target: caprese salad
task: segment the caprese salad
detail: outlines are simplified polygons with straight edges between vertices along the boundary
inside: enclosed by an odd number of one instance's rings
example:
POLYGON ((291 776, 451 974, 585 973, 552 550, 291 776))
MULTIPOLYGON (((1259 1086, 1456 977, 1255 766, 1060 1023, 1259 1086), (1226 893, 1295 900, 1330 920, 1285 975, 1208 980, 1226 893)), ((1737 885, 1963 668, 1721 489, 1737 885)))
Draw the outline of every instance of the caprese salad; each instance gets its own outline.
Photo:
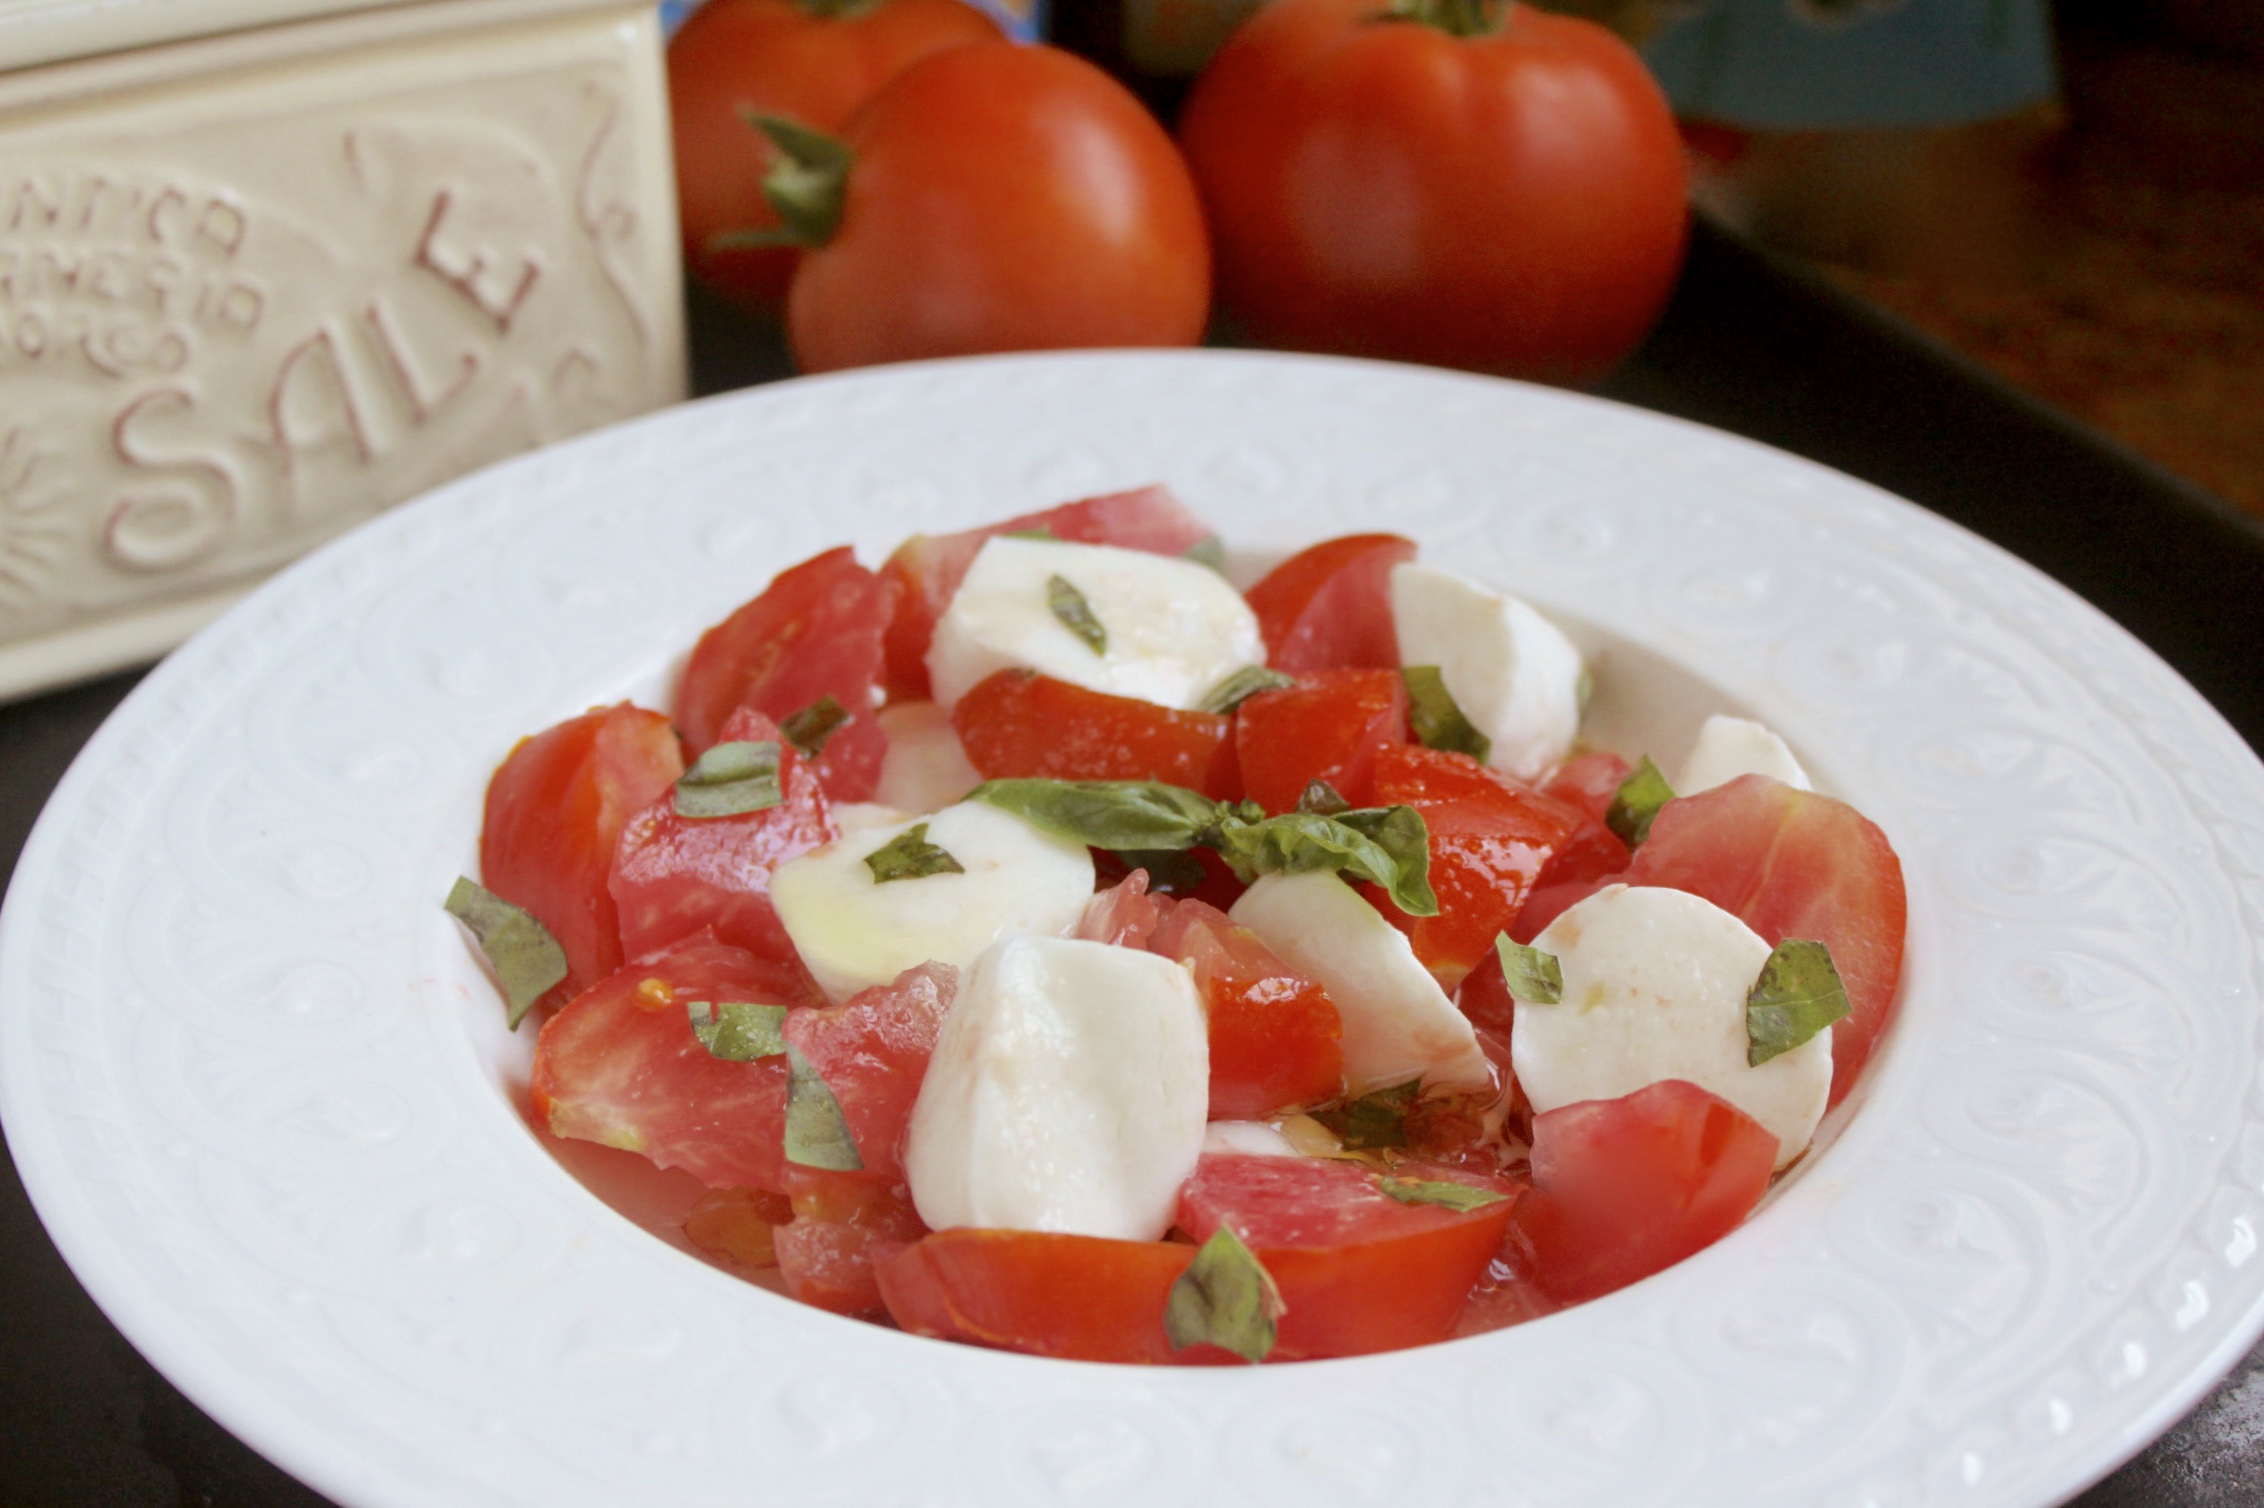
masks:
POLYGON ((1669 781, 1655 763, 1581 743, 1590 671, 1572 640, 1529 604, 1429 562, 1387 533, 1322 541, 1237 591, 1210 528, 1156 486, 904 544, 875 571, 838 548, 792 568, 697 641, 670 715, 625 704, 595 709, 521 741, 488 787, 478 881, 460 880, 446 903, 482 948, 514 1024, 539 1014, 531 1112, 551 1133, 629 1150, 707 1185, 686 1233, 725 1265, 772 1269, 792 1297, 918 1333, 1057 1357, 1171 1363, 1278 1360, 1378 1352, 1514 1322, 1633 1283, 1714 1241, 1742 1221, 1854 1082, 1893 1009, 1906 915, 1899 861, 1876 826, 1810 784, 1784 740, 1753 721, 1711 718, 1669 781))

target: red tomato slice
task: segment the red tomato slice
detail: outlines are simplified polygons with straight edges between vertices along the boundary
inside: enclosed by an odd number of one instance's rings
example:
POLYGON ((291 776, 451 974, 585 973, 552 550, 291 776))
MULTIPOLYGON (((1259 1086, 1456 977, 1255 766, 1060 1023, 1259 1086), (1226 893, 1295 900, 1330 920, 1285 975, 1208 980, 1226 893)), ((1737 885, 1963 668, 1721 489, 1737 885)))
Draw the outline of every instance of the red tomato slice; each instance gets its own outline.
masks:
POLYGON ((1214 1364, 1239 1362, 1231 1353, 1205 1344, 1174 1352, 1164 1331, 1163 1318, 1172 1285, 1192 1261, 1196 1247, 1174 1242, 1136 1242, 1068 1234, 960 1228, 932 1234, 879 1267, 879 1286, 894 1322, 911 1333, 1063 1359, 1156 1364, 1214 1364))
POLYGON ((1284 964, 1254 933, 1198 899, 1177 903, 1161 920, 1147 944, 1149 950, 1187 964, 1206 1003, 1210 1060, 1209 1118, 1250 1120, 1335 1099, 1343 1093, 1342 1025, 1337 1008, 1321 985, 1284 964))
POLYGON ((677 697, 677 722, 694 757, 724 738, 724 724, 735 711, 748 707, 780 722, 830 696, 851 717, 831 733, 813 764, 829 795, 840 801, 869 800, 877 784, 888 741, 872 712, 883 665, 883 642, 900 588, 856 563, 851 549, 842 546, 780 573, 762 593, 701 636, 686 669, 677 697))
POLYGON ((1668 1079, 1621 1098, 1568 1105, 1533 1118, 1532 1187, 1515 1212, 1515 1238, 1530 1256, 1530 1275, 1551 1297, 1568 1304, 1599 1296, 1653 1274, 1709 1245, 1742 1222, 1769 1186, 1778 1140, 1738 1108, 1689 1082, 1668 1079))
POLYGON ((700 935, 631 965, 578 996, 542 1027, 530 1086, 533 1114, 556 1135, 588 1140, 642 1154, 661 1168, 681 1168, 712 1187, 753 1187, 784 1193, 782 1144, 787 1071, 783 1055, 737 1063, 713 1057, 693 1034, 688 1011, 690 1001, 785 1003, 775 969, 747 952, 700 935))
POLYGON ((985 541, 1000 534, 1043 529, 1062 541, 1107 545, 1178 556, 1217 533, 1188 510, 1166 487, 1158 485, 1081 500, 975 529, 941 536, 912 535, 883 565, 881 574, 899 584, 901 592, 886 638, 886 684, 891 700, 926 700, 932 696, 925 660, 935 625, 985 541))
POLYGON ((1175 903, 1170 896, 1149 893, 1149 875, 1145 869, 1135 869, 1121 882, 1097 892, 1088 904, 1073 935, 1079 939, 1139 949, 1147 949, 1150 939, 1175 903))
POLYGON ((783 1028, 787 1041, 800 1050, 836 1097, 867 1173, 900 1178, 902 1141, 942 1020, 954 1000, 959 976, 953 967, 931 961, 903 972, 893 982, 863 990, 839 1005, 794 1011, 783 1028))
POLYGON ((624 957, 615 902, 606 881, 620 832, 633 815, 669 789, 684 769, 677 739, 664 716, 625 703, 576 717, 518 743, 490 780, 481 839, 481 872, 485 888, 531 913, 559 941, 568 959, 568 978, 543 998, 544 1006, 562 1004, 617 970, 624 957))
POLYGON ((1389 1176, 1409 1180, 1465 1183, 1510 1196, 1475 1210, 1459 1212, 1435 1204, 1405 1203, 1382 1192, 1376 1170, 1354 1161, 1212 1153, 1203 1157, 1182 1192, 1177 1223, 1200 1242, 1229 1223, 1273 1276, 1286 1304, 1272 1360, 1357 1355, 1429 1343, 1450 1334, 1467 1296, 1500 1245, 1519 1191, 1505 1181, 1419 1162, 1401 1164, 1389 1176))
POLYGON ((1632 885, 1666 886, 1697 894, 1739 917, 1772 946, 1790 937, 1820 940, 1829 948, 1850 1000, 1852 1011, 1833 1026, 1834 1069, 1830 1103, 1838 1104, 1862 1069, 1893 1011, 1908 912, 1900 861, 1882 831, 1843 802, 1755 775, 1664 805, 1632 862, 1618 878, 1632 885))
MULTIPOLYGON (((725 741, 779 741, 781 804, 732 817, 688 818, 675 814, 671 790, 636 815, 622 830, 608 884, 618 908, 621 946, 636 958, 706 929, 721 940, 798 971, 801 963, 769 899, 770 878, 780 863, 836 837, 827 802, 814 776, 761 713, 742 709, 724 727, 725 741)), ((806 1003, 822 1003, 823 995, 811 984, 806 1003)))
POLYGON ((1387 748, 1378 755, 1374 785, 1376 805, 1411 805, 1425 820, 1431 844, 1430 882, 1442 908, 1435 917, 1411 918, 1366 886, 1384 916, 1407 934, 1419 957, 1450 994, 1491 950, 1497 936, 1510 928, 1538 883, 1568 875, 1611 872, 1624 864, 1625 846, 1598 821, 1580 810, 1526 788, 1463 755, 1406 745, 1387 748))
POLYGON ((1024 670, 996 671, 966 693, 950 714, 969 760, 986 779, 1036 777, 1070 780, 1158 780, 1229 800, 1239 792, 1233 768, 1232 717, 1173 709, 1142 700, 1106 694, 1024 670))
POLYGON ((1397 670, 1346 669, 1307 672, 1296 687, 1260 693, 1244 702, 1236 713, 1234 736, 1244 795, 1274 814, 1293 810, 1311 780, 1325 780, 1354 807, 1371 805, 1377 757, 1384 748, 1407 742, 1407 700, 1404 683, 1397 670))
POLYGON ((1399 535, 1374 534, 1343 537, 1311 546, 1278 566, 1244 594, 1258 617, 1272 668, 1294 674, 1337 668, 1398 669, 1400 662, 1389 594, 1390 568, 1415 559, 1417 546, 1399 535))
POLYGON ((1574 755, 1552 772, 1541 787, 1542 793, 1583 810, 1599 822, 1603 821, 1614 798, 1633 768, 1625 758, 1607 751, 1589 750, 1574 755))
POLYGON ((848 1315, 878 1314, 884 1306, 874 1269, 927 1234, 901 1179, 890 1174, 812 1169, 788 1163, 785 1172, 795 1218, 774 1232, 774 1249, 789 1296, 813 1306, 848 1315))

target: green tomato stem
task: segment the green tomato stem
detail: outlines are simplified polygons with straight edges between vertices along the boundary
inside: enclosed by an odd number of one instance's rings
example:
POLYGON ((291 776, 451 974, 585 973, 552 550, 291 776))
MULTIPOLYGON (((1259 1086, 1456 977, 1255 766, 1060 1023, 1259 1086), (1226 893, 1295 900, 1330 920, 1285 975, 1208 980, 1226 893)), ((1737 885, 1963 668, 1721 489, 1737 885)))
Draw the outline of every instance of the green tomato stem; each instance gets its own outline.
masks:
POLYGON ((1508 6, 1495 0, 1391 0, 1388 18, 1428 25, 1459 38, 1486 36, 1499 30, 1506 15, 1508 6))
POLYGON ((781 217, 782 225, 776 231, 732 231, 711 239, 711 244, 719 247, 802 246, 825 246, 836 232, 842 214, 847 178, 855 157, 844 141, 792 120, 747 110, 742 117, 771 141, 780 156, 763 183, 765 197, 781 217))

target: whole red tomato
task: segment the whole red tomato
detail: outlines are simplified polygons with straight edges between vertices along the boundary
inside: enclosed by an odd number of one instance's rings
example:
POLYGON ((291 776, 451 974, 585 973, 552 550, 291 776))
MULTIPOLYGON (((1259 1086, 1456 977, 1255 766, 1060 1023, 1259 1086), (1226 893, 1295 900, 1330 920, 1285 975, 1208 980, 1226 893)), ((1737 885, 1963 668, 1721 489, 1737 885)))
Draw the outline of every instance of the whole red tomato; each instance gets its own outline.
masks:
POLYGON ((1214 232, 1221 306, 1262 343, 1390 357, 1568 382, 1598 377, 1640 340, 1662 308, 1681 263, 1687 231, 1686 169, 1671 110, 1635 53, 1599 26, 1514 3, 1439 0, 1275 0, 1232 35, 1191 96, 1179 130, 1214 232))
POLYGON ((711 0, 688 19, 668 47, 668 68, 678 190, 686 259, 695 277, 736 302, 772 314, 781 307, 798 252, 794 247, 728 248, 711 244, 719 234, 775 231, 780 223, 761 186, 778 152, 742 112, 788 117, 821 131, 836 132, 896 72, 929 53, 968 42, 999 39, 998 26, 964 0, 711 0))
POLYGON ((1186 345, 1199 340, 1208 317, 1209 251, 1198 194, 1172 141, 1138 100, 1095 67, 1056 48, 999 43, 960 47, 929 57, 898 74, 853 120, 844 139, 848 157, 837 229, 804 252, 788 296, 788 330, 797 361, 805 371, 968 353, 1073 347, 1186 345))

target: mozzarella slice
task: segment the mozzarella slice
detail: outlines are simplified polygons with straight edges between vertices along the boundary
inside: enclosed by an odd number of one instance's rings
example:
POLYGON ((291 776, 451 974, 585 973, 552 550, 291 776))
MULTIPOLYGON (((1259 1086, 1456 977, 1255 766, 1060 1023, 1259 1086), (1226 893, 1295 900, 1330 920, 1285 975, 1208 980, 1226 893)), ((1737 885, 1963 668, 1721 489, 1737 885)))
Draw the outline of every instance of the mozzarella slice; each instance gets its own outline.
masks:
POLYGON ((1399 564, 1390 572, 1391 602, 1402 664, 1437 665, 1446 687, 1471 723, 1491 740, 1490 763, 1519 780, 1533 781, 1568 756, 1577 738, 1581 709, 1582 656, 1564 633, 1522 600, 1489 590, 1455 573, 1417 564, 1399 564))
POLYGON ((946 850, 965 871, 877 882, 865 858, 918 824, 908 821, 858 832, 788 861, 773 874, 770 896, 791 941, 821 987, 837 1003, 864 988, 889 982, 905 969, 930 960, 963 967, 1000 938, 1022 934, 1065 935, 1073 929, 1092 893, 1095 872, 1086 847, 1048 834, 995 806, 964 802, 918 820, 927 823, 926 841, 946 850))
POLYGON ((1087 941, 1023 936, 998 943, 975 960, 943 1025, 911 1117, 904 1165, 915 1207, 931 1229, 965 1226, 1046 1231, 1145 1241, 1160 1239, 1173 1223, 1179 1186, 1192 1173, 1204 1143, 1208 1093, 1207 1029, 1202 1003, 1188 970, 1159 955, 1087 941))
POLYGON ((1348 1086, 1354 1096, 1421 1077, 1426 1086, 1486 1089, 1493 1079, 1472 1028, 1415 955, 1407 939, 1333 872, 1262 876, 1232 907, 1230 919, 1248 928, 1287 963, 1319 981, 1339 1010, 1348 1086))
POLYGON ((1587 1100, 1617 1098, 1668 1078, 1690 1081, 1737 1106, 1779 1139, 1778 1168, 1805 1150, 1825 1109, 1832 1075, 1830 1031, 1757 1066, 1748 1065, 1747 998, 1773 948, 1737 918, 1699 897, 1671 889, 1612 885, 1565 911, 1531 945, 1556 957, 1562 974, 1561 1000, 1553 1005, 1516 1001, 1512 1035, 1513 1068, 1536 1113, 1587 1100))
POLYGON ((1711 789, 1747 774, 1761 774, 1802 790, 1812 789, 1808 777, 1782 738, 1760 723, 1722 715, 1708 716, 1673 788, 1677 795, 1690 795, 1711 789))
POLYGON ((886 827, 900 827, 913 819, 914 813, 889 804, 875 801, 842 803, 831 806, 829 810, 838 835, 849 836, 886 827))
POLYGON ((1207 1125, 1200 1151, 1205 1154, 1222 1153, 1276 1156, 1299 1156, 1299 1149, 1280 1131, 1268 1123, 1256 1121, 1214 1121, 1207 1125))
POLYGON ((889 741, 875 794, 877 800, 908 813, 930 813, 962 800, 983 778, 967 758, 947 711, 931 701, 897 703, 882 709, 876 716, 889 741))
POLYGON ((1265 646, 1253 610, 1222 576, 1195 561, 1114 547, 1000 537, 986 542, 937 625, 927 660, 935 699, 947 708, 981 680, 1003 668, 1025 668, 1109 694, 1135 698, 1189 710, 1230 673, 1265 660, 1265 646), (1054 612, 1049 584, 1057 577, 1074 587, 1105 634, 1105 649, 1097 650, 1054 612))

